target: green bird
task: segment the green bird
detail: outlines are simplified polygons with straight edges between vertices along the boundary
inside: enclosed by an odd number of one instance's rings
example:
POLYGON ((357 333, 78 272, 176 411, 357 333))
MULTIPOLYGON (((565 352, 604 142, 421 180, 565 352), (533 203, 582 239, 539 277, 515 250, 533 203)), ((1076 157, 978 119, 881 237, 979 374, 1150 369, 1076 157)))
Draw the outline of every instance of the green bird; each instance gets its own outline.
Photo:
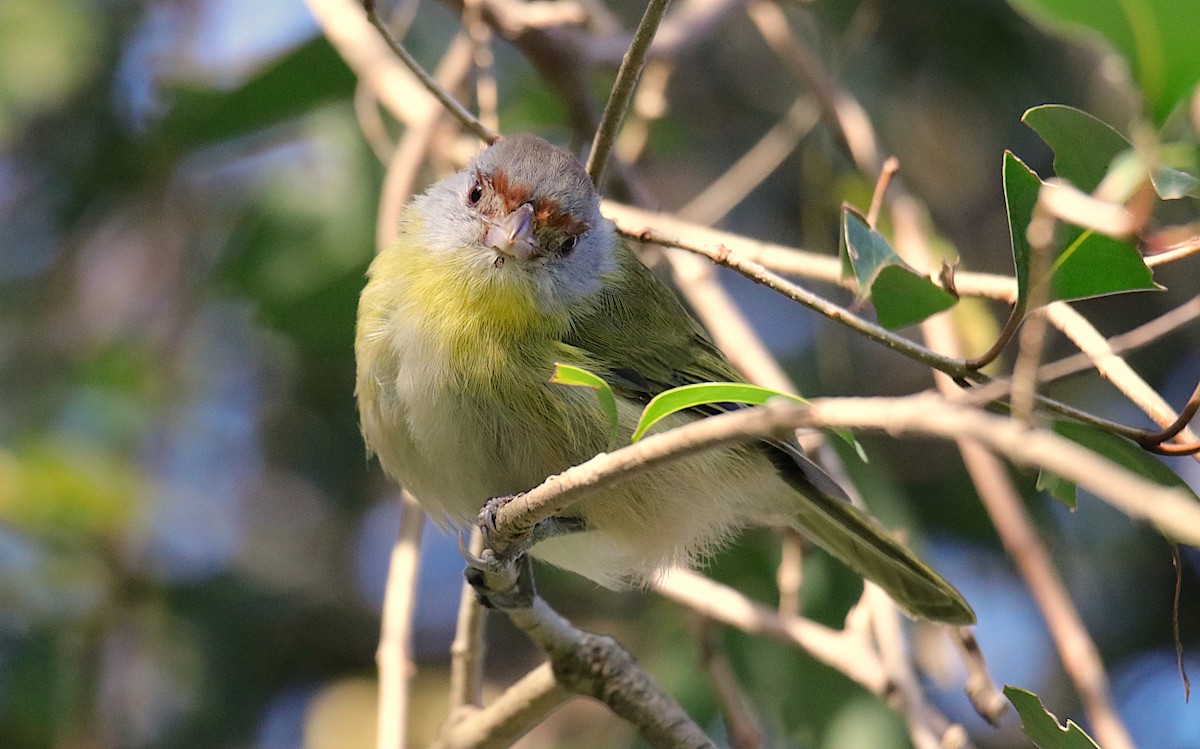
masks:
MULTIPOLYGON (((574 155, 532 135, 503 137, 461 171, 429 188, 406 207, 395 242, 373 261, 360 299, 356 339, 356 392, 365 442, 391 476, 408 488, 435 521, 463 526, 473 522, 487 499, 520 493, 608 448, 610 423, 590 390, 550 383, 556 361, 579 366, 607 380, 617 397, 620 436, 627 441, 646 402, 664 390, 691 383, 743 380, 675 296, 642 264, 600 211, 598 194, 574 155)), ((710 450, 631 478, 576 503, 561 520, 580 531, 540 540, 530 553, 609 587, 639 585, 669 566, 697 564, 746 526, 790 524, 886 592, 911 615, 959 625, 972 623, 975 615, 960 593, 849 501, 843 491, 791 441, 770 441, 710 450)), ((712 413, 713 407, 675 414, 663 426, 676 426, 712 413)))

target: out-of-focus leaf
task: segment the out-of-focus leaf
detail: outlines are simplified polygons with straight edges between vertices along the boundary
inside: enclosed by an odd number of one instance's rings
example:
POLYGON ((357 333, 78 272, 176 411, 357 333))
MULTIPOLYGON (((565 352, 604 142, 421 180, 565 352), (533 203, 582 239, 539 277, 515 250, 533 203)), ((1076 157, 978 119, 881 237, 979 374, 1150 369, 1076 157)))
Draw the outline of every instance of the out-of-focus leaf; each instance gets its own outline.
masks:
POLYGON ((1100 749, 1097 745, 1074 721, 1068 720, 1065 728, 1060 724, 1055 716, 1047 711, 1036 694, 1013 686, 1005 686, 1004 693, 1017 711, 1021 719, 1023 731, 1039 749, 1100 749))
POLYGON ((1195 494, 1187 483, 1155 456, 1123 438, 1089 425, 1065 419, 1056 419, 1051 426, 1054 432, 1152 482, 1168 487, 1176 488, 1186 492, 1195 498, 1195 494))
POLYGON ((917 323, 954 305, 956 298, 913 269, 898 256, 879 232, 867 225, 866 221, 848 206, 844 206, 841 239, 843 270, 853 275, 857 281, 860 298, 872 300, 881 325, 893 330, 917 323))
POLYGON ((595 392, 599 404, 609 421, 610 431, 608 451, 615 449, 618 437, 619 417, 614 394, 607 382, 590 372, 581 368, 561 363, 556 363, 550 382, 561 385, 590 388, 595 392))
POLYGON ((1147 108, 1157 122, 1162 123, 1178 103, 1190 95, 1200 78, 1200 44, 1196 43, 1196 30, 1200 28, 1200 4, 1193 0, 1009 0, 1014 6, 1053 32, 1074 37, 1100 35, 1126 59, 1143 93, 1147 108))
POLYGON ((1043 469, 1039 472, 1036 483, 1036 488, 1040 491, 1046 491, 1055 499, 1073 511, 1077 505, 1076 484, 1058 475, 1043 469))
MULTIPOLYGON (((1050 266, 1051 282, 1049 301, 1066 301, 1125 292, 1158 289, 1149 268, 1132 245, 1091 231, 1073 228, 1064 236, 1065 244, 1050 266)), ((1030 285, 1030 266, 1032 249, 1026 236, 1043 183, 1038 176, 1010 152, 1006 152, 1003 173, 1015 268, 1018 284, 1018 308, 1027 304, 1030 285)))
POLYGON ((166 139, 186 149, 244 135, 293 118, 330 102, 344 100, 353 89, 355 78, 324 37, 318 37, 300 46, 233 91, 174 89, 171 109, 161 126, 166 139))
POLYGON ((1132 143, 1115 129, 1092 115, 1072 107, 1060 105, 1044 105, 1028 109, 1021 120, 1033 129, 1053 151, 1055 173, 1085 192, 1092 193, 1113 170, 1128 168, 1130 172, 1128 193, 1144 182, 1147 173, 1160 199, 1168 200, 1177 199, 1196 192, 1200 180, 1186 172, 1161 163, 1147 165, 1141 154, 1134 153, 1132 143))
POLYGON ((1089 114, 1073 107, 1058 105, 1043 105, 1026 110, 1021 121, 1031 127, 1054 152, 1054 170, 1058 176, 1070 181, 1081 190, 1088 193, 1094 192, 1104 178, 1117 155, 1129 149, 1131 145, 1127 139, 1108 124, 1089 114))

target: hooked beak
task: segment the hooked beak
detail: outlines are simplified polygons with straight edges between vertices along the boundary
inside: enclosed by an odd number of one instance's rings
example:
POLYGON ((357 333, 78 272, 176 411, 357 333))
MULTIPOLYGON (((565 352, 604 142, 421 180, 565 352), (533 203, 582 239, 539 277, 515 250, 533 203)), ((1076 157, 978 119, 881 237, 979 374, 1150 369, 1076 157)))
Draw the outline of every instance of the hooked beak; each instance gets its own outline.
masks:
POLYGON ((525 203, 500 220, 490 224, 484 238, 484 243, 496 251, 520 261, 528 260, 537 249, 537 242, 533 234, 532 224, 533 206, 529 203, 525 203))

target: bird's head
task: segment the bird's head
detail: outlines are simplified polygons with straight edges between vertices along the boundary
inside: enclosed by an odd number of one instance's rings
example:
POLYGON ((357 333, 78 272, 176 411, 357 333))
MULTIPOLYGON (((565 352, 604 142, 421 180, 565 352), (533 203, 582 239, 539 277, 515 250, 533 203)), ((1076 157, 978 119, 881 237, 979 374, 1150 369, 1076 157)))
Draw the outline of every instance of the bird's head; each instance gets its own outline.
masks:
POLYGON ((497 284, 513 284, 528 288, 543 311, 561 311, 599 291, 605 274, 616 268, 615 250, 616 234, 612 224, 600 215, 598 195, 580 162, 570 153, 530 134, 504 137, 475 158, 468 167, 431 188, 414 203, 430 250, 466 264, 470 272, 497 284))

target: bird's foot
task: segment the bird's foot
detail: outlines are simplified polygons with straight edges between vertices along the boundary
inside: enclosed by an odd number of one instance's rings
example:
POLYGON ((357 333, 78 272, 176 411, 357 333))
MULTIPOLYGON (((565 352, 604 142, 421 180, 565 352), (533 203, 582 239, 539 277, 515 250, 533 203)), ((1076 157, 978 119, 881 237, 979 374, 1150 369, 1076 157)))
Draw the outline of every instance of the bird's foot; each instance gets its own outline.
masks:
POLYGON ((536 544, 546 539, 587 530, 586 522, 579 518, 549 518, 539 521, 526 537, 505 545, 500 553, 496 551, 494 542, 499 534, 497 519, 499 511, 518 495, 491 498, 480 511, 478 523, 483 539, 483 549, 478 556, 470 552, 460 536, 459 541, 460 552, 467 564, 465 577, 474 590, 480 603, 490 608, 510 609, 530 606, 536 594, 528 551, 536 544))

